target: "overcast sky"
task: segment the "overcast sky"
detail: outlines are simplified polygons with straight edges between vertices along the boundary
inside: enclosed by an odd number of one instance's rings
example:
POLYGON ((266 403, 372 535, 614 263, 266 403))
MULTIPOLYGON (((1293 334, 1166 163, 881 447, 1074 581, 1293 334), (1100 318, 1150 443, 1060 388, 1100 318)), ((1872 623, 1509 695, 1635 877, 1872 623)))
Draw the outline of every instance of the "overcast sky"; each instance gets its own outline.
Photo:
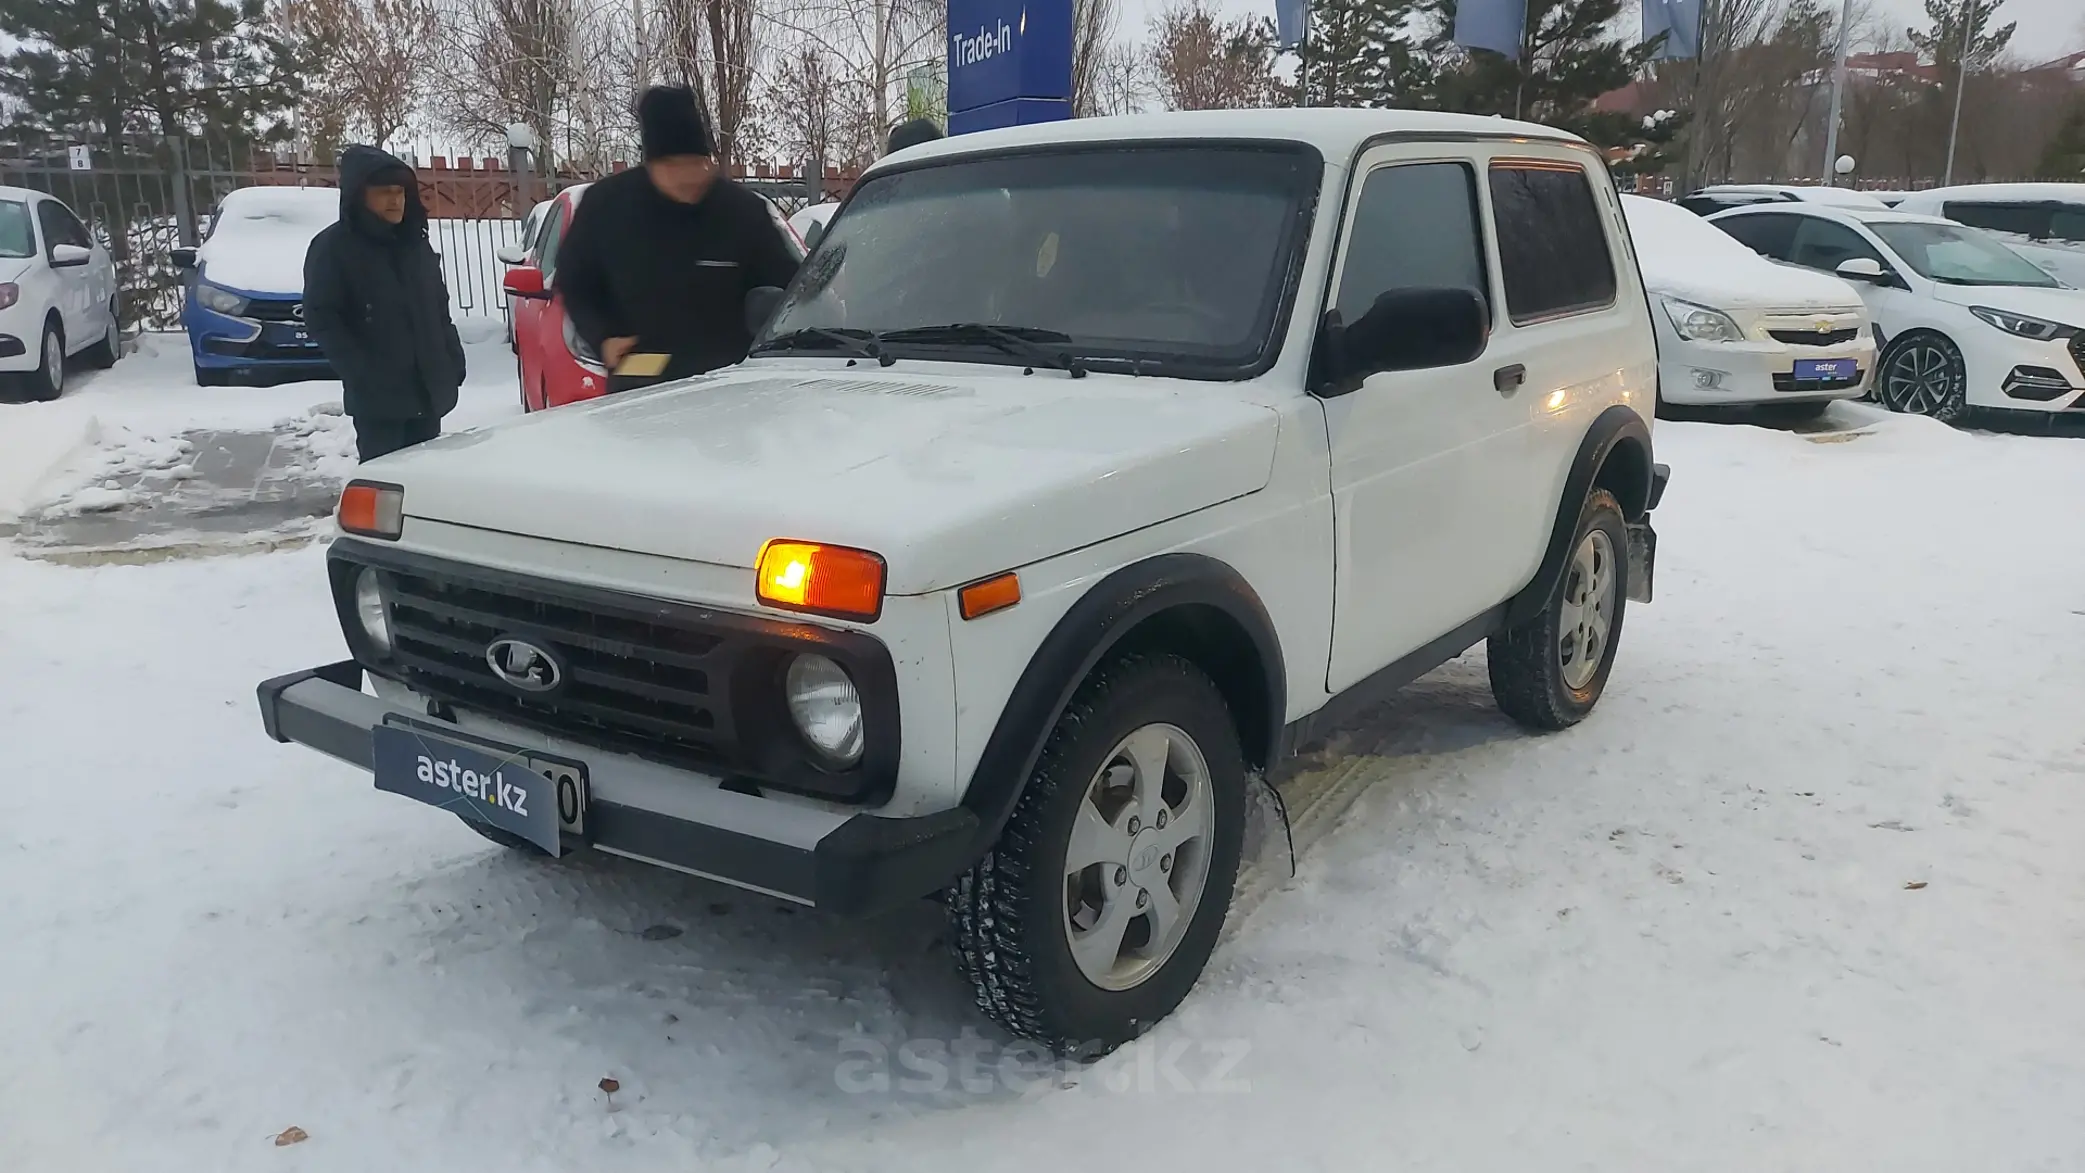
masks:
MULTIPOLYGON (((2078 0, 2001 0, 1996 23, 2017 22, 2018 26, 2011 43, 2012 50, 2029 64, 2044 62, 2074 51, 2085 50, 2085 6, 2078 0)), ((1924 26, 1923 0, 1855 0, 1856 14, 1867 9, 1873 22, 1886 22, 1900 34, 1904 26, 1924 26)), ((1166 0, 1122 0, 1121 35, 1133 40, 1144 40, 1149 17, 1167 7, 1166 0)), ((1273 0, 1210 0, 1211 5, 1231 14, 1274 14, 1273 0)), ((1840 0, 1821 0, 1836 12, 1840 0)), ((1980 6, 1989 0, 1977 0, 1980 6)))

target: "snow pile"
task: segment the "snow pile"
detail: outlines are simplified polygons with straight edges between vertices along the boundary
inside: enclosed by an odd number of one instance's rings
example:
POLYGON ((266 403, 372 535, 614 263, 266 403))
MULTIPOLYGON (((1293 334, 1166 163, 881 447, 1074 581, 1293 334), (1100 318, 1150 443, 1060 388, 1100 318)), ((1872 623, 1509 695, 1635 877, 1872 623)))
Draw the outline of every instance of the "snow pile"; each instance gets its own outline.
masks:
POLYGON ((1644 280, 1649 290, 1715 308, 1857 308, 1862 305, 1858 292, 1841 278, 1771 262, 1699 216, 1673 203, 1625 194, 1621 199, 1644 280))
POLYGON ((94 415, 51 404, 0 404, 0 523, 14 521, 49 494, 49 482, 69 464, 86 458, 99 440, 99 425, 94 415))
POLYGON ((336 189, 262 186, 237 189, 225 196, 208 240, 197 250, 203 277, 212 283, 248 293, 295 295, 302 291, 304 259, 312 238, 339 218, 340 194, 336 189))

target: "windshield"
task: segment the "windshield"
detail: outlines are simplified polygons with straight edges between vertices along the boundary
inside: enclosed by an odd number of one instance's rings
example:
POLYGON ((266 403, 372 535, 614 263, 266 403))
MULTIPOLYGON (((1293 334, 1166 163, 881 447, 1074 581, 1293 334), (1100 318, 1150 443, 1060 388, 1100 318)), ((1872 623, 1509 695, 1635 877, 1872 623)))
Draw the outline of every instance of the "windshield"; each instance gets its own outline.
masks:
POLYGON ((1985 231, 1963 226, 1909 222, 1873 222, 1868 226, 1918 274, 1943 284, 2055 287, 2060 283, 1985 231))
POLYGON ((29 209, 26 203, 18 201, 0 201, 0 258, 27 258, 35 255, 34 239, 29 209))
POLYGON ((1033 363, 1037 351, 1009 341, 1009 330, 1096 370, 1121 370, 1205 378, 1240 377, 1268 356, 1323 165, 1301 144, 1143 146, 1060 150, 932 164, 866 180, 818 243, 755 350, 844 351, 867 338, 892 358, 960 351, 963 361, 1033 363))

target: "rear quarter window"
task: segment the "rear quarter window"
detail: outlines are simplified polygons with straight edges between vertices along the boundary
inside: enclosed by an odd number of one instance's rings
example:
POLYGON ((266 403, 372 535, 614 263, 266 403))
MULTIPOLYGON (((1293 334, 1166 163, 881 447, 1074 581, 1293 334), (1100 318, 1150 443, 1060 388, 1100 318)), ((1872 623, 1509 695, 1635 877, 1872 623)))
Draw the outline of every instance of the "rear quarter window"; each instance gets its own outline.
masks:
POLYGON ((1614 304, 1618 286, 1605 218, 1600 213, 1590 177, 1583 167, 1563 163, 1497 162, 1490 167, 1489 185, 1508 313, 1514 324, 1526 324, 1565 315, 1601 309, 1614 304))

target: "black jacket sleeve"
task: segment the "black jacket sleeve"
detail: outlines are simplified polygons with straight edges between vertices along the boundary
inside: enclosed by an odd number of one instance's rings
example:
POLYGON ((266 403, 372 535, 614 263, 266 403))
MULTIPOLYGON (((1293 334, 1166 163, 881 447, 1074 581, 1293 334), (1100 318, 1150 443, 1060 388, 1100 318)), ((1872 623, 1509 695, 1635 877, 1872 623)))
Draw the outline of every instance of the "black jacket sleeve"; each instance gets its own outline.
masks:
POLYGON ((766 286, 787 288, 800 265, 790 244, 768 213, 765 203, 756 201, 746 233, 747 251, 744 263, 746 285, 748 289, 766 286))
POLYGON ((331 232, 316 237, 308 248, 304 264, 304 300, 306 328, 344 383, 353 386, 368 385, 374 365, 352 324, 360 318, 353 304, 353 297, 337 257, 331 232))
POLYGON ((614 210, 602 211, 605 201, 597 197, 579 202, 556 255, 555 291, 562 299, 564 310, 578 335, 598 353, 607 338, 620 336, 618 325, 625 319, 615 301, 602 246, 602 215, 613 216, 614 210))

